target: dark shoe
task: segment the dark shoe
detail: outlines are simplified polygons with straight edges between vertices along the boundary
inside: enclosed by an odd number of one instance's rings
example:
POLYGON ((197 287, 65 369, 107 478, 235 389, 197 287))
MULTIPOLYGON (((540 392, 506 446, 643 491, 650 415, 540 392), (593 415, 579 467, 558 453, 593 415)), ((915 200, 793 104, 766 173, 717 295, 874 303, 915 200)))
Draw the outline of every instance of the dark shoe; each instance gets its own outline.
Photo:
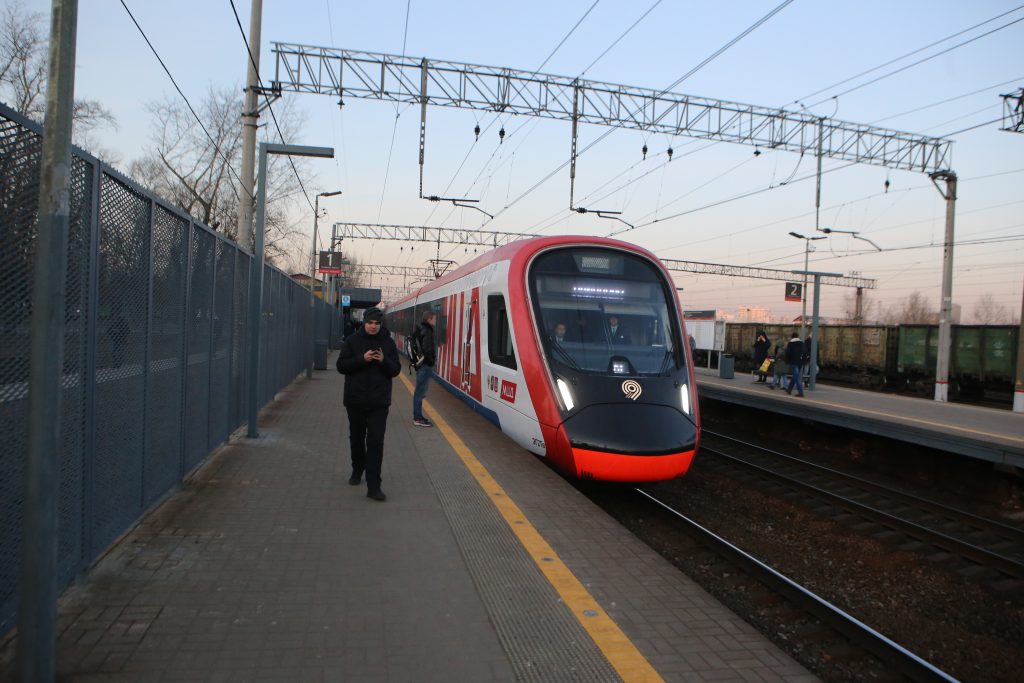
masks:
POLYGON ((361 484, 361 474, 352 474, 348 481, 349 485, 355 486, 361 484))
POLYGON ((430 421, 425 418, 418 419, 414 419, 414 425, 422 427, 433 427, 433 425, 430 421))
POLYGON ((792 389, 790 388, 784 388, 784 390, 786 393, 791 395, 792 391, 792 389))
POLYGON ((799 393, 798 392, 797 397, 804 397, 804 393, 799 393))
POLYGON ((372 499, 376 501, 382 502, 386 501, 386 495, 382 491, 378 490, 379 491, 371 491, 367 493, 367 497, 372 499))

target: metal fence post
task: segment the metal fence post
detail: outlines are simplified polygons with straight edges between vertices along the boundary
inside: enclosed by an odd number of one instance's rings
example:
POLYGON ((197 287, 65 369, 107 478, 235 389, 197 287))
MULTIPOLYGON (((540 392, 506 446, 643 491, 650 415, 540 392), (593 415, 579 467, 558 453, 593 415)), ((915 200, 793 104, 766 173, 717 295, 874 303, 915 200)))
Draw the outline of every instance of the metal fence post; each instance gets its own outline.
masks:
POLYGON ((149 452, 148 435, 150 402, 149 397, 153 335, 154 272, 155 248, 154 240, 156 205, 154 198, 150 196, 149 201, 148 241, 149 245, 147 283, 147 309, 142 373, 143 393, 143 418, 141 426, 142 434, 142 466, 140 470, 140 493, 139 510, 145 510, 146 504, 146 459, 149 452))
POLYGON ((17 655, 21 681, 54 680, 55 670, 58 532, 59 456, 61 449, 61 403, 65 317, 65 284, 70 206, 69 181, 71 177, 71 137, 78 0, 53 0, 49 61, 49 82, 41 159, 37 234, 33 277, 27 455, 25 464, 21 575, 17 655))
MULTIPOLYGON (((217 295, 218 253, 219 239, 217 235, 213 235, 212 258, 212 264, 210 280, 210 292, 208 314, 208 350, 207 397, 207 407, 211 406, 213 398, 213 379, 215 372, 214 358, 215 348, 214 320, 216 315, 217 295)), ((207 427, 206 450, 210 450, 214 432, 212 421, 213 410, 207 410, 207 427)))
POLYGON ((97 340, 99 293, 99 260, 101 187, 103 175, 103 164, 97 159, 93 169, 89 246, 88 297, 88 311, 86 323, 86 357, 82 377, 85 431, 83 439, 82 504, 82 555, 80 559, 80 569, 84 569, 93 555, 92 513, 95 490, 96 392, 97 340))
POLYGON ((191 322, 189 316, 192 294, 191 289, 194 252, 194 236, 196 228, 190 216, 188 224, 188 231, 186 243, 187 255, 186 254, 184 275, 185 285, 185 297, 182 314, 181 381, 181 413, 179 446, 179 480, 183 479, 186 473, 187 439, 186 440, 188 405, 188 377, 191 322))

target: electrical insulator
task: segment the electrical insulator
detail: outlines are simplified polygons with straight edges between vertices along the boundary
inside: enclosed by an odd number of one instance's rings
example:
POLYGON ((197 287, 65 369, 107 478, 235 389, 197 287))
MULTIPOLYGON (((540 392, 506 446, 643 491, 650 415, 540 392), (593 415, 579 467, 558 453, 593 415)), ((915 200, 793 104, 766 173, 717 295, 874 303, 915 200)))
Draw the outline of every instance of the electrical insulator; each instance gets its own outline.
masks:
POLYGON ((760 152, 759 148, 755 148, 754 155, 756 157, 761 155, 761 150, 760 152))
POLYGON ((671 161, 673 156, 674 151, 672 147, 669 147, 667 150, 669 161, 671 161))
POLYGON ((474 133, 477 140, 478 140, 481 130, 479 125, 477 124, 474 129, 474 133))
POLYGON ((504 138, 506 133, 504 127, 502 127, 499 131, 499 136, 500 142, 499 144, 503 143, 504 138))
POLYGON ((884 185, 885 193, 887 193, 889 189, 890 185, 890 183, 889 179, 885 179, 884 185))
POLYGON ((645 143, 642 148, 643 160, 644 158, 645 161, 648 150, 646 143, 645 143))

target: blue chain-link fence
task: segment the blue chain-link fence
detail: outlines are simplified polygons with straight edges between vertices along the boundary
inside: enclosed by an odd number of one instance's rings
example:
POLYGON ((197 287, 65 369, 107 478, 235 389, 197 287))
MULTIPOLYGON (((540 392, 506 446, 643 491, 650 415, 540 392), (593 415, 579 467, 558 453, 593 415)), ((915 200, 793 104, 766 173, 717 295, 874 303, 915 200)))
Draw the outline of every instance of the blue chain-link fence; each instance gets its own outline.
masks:
MULTIPOLYGON (((62 586, 83 570, 112 542, 246 420, 246 366, 248 278, 253 256, 84 152, 74 150, 65 309, 65 345, 63 369, 59 560, 62 586)), ((0 636, 14 625, 20 566, 24 462, 27 449, 27 407, 33 255, 36 239, 42 129, 0 104, 0 636)), ((303 371, 311 358, 310 292, 277 268, 264 267, 259 400, 263 406, 303 371)), ((316 301, 315 316, 322 327, 333 317, 326 304, 316 301)))

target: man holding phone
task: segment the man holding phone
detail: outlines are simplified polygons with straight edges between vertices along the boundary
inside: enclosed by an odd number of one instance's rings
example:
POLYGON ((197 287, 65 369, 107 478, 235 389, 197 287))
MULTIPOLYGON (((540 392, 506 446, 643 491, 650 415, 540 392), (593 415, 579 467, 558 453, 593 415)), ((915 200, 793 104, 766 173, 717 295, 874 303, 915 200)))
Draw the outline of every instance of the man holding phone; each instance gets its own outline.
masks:
POLYGON ((336 366, 338 371, 345 375, 344 402, 348 416, 352 472, 349 485, 359 485, 365 471, 369 499, 383 502, 387 499, 381 488, 381 472, 384 439, 392 391, 392 381, 402 371, 397 348, 383 322, 383 312, 375 307, 364 312, 362 328, 349 336, 343 341, 336 366))

